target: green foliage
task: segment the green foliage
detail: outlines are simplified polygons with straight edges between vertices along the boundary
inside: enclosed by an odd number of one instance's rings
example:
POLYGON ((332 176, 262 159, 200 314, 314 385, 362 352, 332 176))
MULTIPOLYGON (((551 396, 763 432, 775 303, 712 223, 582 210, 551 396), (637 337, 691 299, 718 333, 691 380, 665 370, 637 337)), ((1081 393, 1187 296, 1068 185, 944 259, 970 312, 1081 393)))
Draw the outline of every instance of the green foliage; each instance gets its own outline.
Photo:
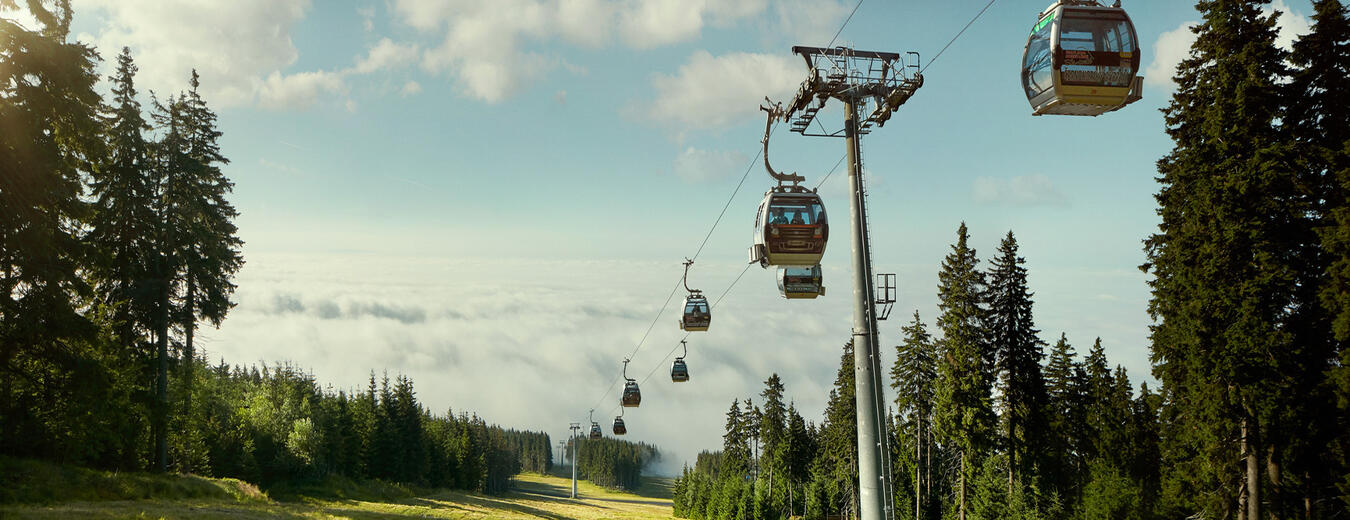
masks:
POLYGON ((1047 429, 1045 413, 1046 402, 1045 387, 1040 364, 1044 357, 1043 344, 1034 325, 1031 294, 1027 284, 1027 270, 1023 266, 1025 259, 1018 255, 1018 244, 1010 230, 1002 241, 988 274, 989 284, 986 295, 989 306, 986 328, 996 361, 995 368, 1000 378, 1005 450, 1009 457, 1009 480, 1014 479, 1016 474, 1026 473, 1043 463, 1043 451, 1047 429))
POLYGON ((939 441, 956 453, 958 458, 957 494, 959 511, 965 511, 967 490, 970 480, 977 474, 979 467, 978 457, 987 450, 991 439, 994 419, 990 394, 993 376, 993 355, 986 341, 985 275, 976 269, 978 262, 975 250, 967 245, 968 231, 963 222, 958 231, 958 240, 944 260, 939 275, 939 315, 937 324, 943 335, 939 343, 938 377, 935 412, 935 426, 939 441))

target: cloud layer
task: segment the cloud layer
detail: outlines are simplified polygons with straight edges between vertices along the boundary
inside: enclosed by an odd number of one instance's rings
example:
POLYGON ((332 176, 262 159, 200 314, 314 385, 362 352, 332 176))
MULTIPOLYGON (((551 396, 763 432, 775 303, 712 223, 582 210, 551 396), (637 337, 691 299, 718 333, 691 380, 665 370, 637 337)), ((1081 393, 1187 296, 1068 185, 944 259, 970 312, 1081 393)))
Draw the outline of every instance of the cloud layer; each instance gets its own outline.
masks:
MULTIPOLYGON (((354 255, 252 255, 239 279, 238 306, 219 330, 203 330, 204 346, 213 363, 222 358, 231 363, 290 360, 315 373, 321 383, 337 389, 362 388, 371 371, 408 374, 415 380, 420 401, 434 411, 467 410, 508 426, 548 431, 559 436, 569 421, 583 420, 591 407, 602 424, 617 413, 616 385, 623 357, 630 355, 649 327, 653 329, 628 370, 643 385, 643 407, 625 412, 634 439, 652 442, 669 451, 675 466, 704 448, 720 445, 721 417, 733 397, 757 396, 767 375, 779 371, 807 419, 819 420, 847 330, 851 308, 845 298, 790 303, 778 297, 771 271, 751 270, 715 310, 713 329, 690 337, 688 361, 693 381, 674 385, 668 378, 669 363, 681 337, 673 311, 682 302, 678 293, 653 327, 653 319, 680 276, 681 266, 609 261, 531 262, 388 258, 354 255)), ((698 274, 716 297, 740 270, 741 265, 708 264, 698 274)), ((844 274, 827 273, 841 292, 846 294, 844 274)))

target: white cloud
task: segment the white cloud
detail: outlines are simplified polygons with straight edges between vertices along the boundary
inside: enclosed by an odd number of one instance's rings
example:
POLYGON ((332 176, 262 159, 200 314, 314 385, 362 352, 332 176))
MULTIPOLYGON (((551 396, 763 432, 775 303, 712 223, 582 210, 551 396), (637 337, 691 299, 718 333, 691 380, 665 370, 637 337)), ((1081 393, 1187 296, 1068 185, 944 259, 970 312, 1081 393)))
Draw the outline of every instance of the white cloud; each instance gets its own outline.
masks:
POLYGON ((369 74, 377 71, 408 64, 415 61, 418 53, 418 46, 409 44, 398 44, 387 38, 383 38, 375 46, 370 49, 365 57, 358 59, 351 71, 357 74, 369 74))
POLYGON ((654 74, 652 80, 653 98, 637 111, 659 124, 681 129, 720 128, 754 118, 765 96, 778 101, 786 100, 805 77, 805 67, 799 58, 784 54, 733 53, 718 57, 701 50, 695 52, 675 75, 654 74))
POLYGON ((1275 44, 1286 50, 1292 50, 1292 44, 1298 37, 1311 33, 1311 20, 1306 16, 1297 12, 1288 6, 1284 0, 1275 0, 1272 4, 1261 7, 1264 14, 1269 14, 1275 11, 1281 12, 1278 22, 1278 32, 1275 44))
POLYGON ((422 92, 423 88, 418 82, 410 80, 411 81, 406 82, 400 90, 401 95, 405 97, 415 95, 422 92))
MULTIPOLYGON (((740 21, 767 12, 768 1, 724 2, 716 0, 500 0, 488 3, 476 2, 455 3, 436 0, 394 0, 391 7, 395 17, 408 26, 439 38, 440 43, 422 51, 421 65, 428 72, 443 74, 455 82, 464 95, 491 103, 500 101, 559 66, 578 72, 550 50, 557 41, 589 48, 600 48, 615 42, 633 49, 645 49, 696 40, 708 26, 729 27, 740 21)), ((772 15, 774 21, 765 31, 782 37, 783 33, 816 32, 813 24, 836 24, 840 5, 835 2, 806 9, 803 1, 794 0, 797 10, 777 5, 772 15)))
POLYGON ((290 37, 291 28, 309 11, 311 0, 243 0, 232 2, 163 2, 155 0, 77 0, 74 11, 81 16, 102 16, 102 24, 94 42, 105 58, 105 63, 125 46, 130 48, 139 68, 137 82, 142 90, 151 89, 163 97, 185 89, 192 69, 196 68, 201 76, 204 95, 216 106, 250 105, 262 89, 287 80, 267 78, 293 64, 300 56, 290 37))
POLYGON ((1200 22, 1184 22, 1174 30, 1163 32, 1155 42, 1151 53, 1153 59, 1149 66, 1144 70, 1145 81, 1148 86, 1170 89, 1175 87, 1172 78, 1179 63, 1190 55, 1190 50, 1197 36, 1190 29, 1200 22))
MULTIPOLYGON (((1197 36, 1190 29, 1202 22, 1196 21, 1188 21, 1170 31, 1163 32, 1154 43, 1152 51, 1153 60, 1145 69, 1144 74, 1147 85, 1170 90, 1176 88, 1172 78, 1178 64, 1189 56, 1197 36)), ((1263 13, 1267 15, 1279 10, 1281 14, 1278 19, 1276 44, 1286 50, 1291 50, 1293 42, 1300 36, 1310 32, 1311 23, 1308 17, 1290 8, 1284 0, 1276 0, 1271 4, 1262 7, 1263 13)))
MULTIPOLYGON (((130 48, 138 67, 137 84, 141 90, 151 90, 163 98, 186 88, 191 71, 195 68, 202 77, 202 93, 216 108, 251 105, 274 109, 307 108, 325 96, 346 92, 348 78, 408 65, 416 60, 418 47, 382 39, 362 56, 354 57, 350 68, 329 70, 289 71, 301 58, 290 33, 310 10, 312 0, 242 0, 231 2, 162 2, 155 0, 76 0, 76 13, 100 20, 91 40, 105 58, 104 67, 111 67, 112 59, 124 46, 130 48)), ((374 14, 373 8, 357 11, 368 23, 374 14)))
POLYGON ((977 203, 1004 204, 1018 206, 1068 206, 1068 199, 1051 181, 1048 177, 1041 173, 1004 179, 991 177, 977 177, 973 185, 973 197, 977 203))
POLYGON ((677 156, 673 164, 673 170, 676 175, 690 182, 703 182, 726 177, 744 171, 748 158, 740 151, 705 150, 692 147, 688 147, 677 156))
POLYGON ((286 75, 274 71, 262 82, 257 90, 257 101, 260 107, 275 109, 304 109, 312 105, 321 94, 331 94, 341 92, 346 88, 341 74, 323 71, 304 72, 286 75))

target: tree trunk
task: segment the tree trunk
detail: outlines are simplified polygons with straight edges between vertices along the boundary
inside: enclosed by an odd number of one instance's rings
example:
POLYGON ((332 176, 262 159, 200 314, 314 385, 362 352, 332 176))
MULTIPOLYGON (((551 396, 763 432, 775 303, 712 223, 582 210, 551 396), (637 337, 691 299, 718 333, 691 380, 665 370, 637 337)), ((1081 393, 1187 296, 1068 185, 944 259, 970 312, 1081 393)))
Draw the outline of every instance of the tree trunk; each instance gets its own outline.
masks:
POLYGON ((1260 477, 1260 465, 1256 445, 1257 428, 1253 420, 1249 417, 1244 417, 1242 421, 1242 449, 1246 462, 1246 491, 1245 495, 1246 505, 1245 515, 1248 520, 1261 520, 1260 507, 1261 503, 1259 491, 1260 477))
POLYGON ((922 512, 922 480, 921 476, 922 454, 923 443, 922 440, 923 436, 922 419, 916 420, 916 436, 915 434, 916 450, 915 485, 915 498, 916 506, 915 520, 920 520, 922 517, 921 510, 922 512))
POLYGON ((1282 511, 1281 502, 1281 466, 1278 456, 1278 451, 1272 442, 1267 445, 1267 478, 1269 482, 1269 505, 1266 510, 1270 520, 1280 520, 1282 511))
POLYGON ((959 480, 959 499, 958 520, 966 520, 966 468, 967 464, 966 455, 963 450, 961 457, 959 480))
POLYGON ((156 453, 156 470, 161 473, 167 471, 167 423, 168 403, 167 380, 168 335, 169 321, 168 315, 169 297, 169 280, 167 274, 161 280, 159 324, 157 335, 157 350, 158 362, 156 384, 155 431, 156 453))
POLYGON ((1008 494, 1010 498, 1013 493, 1015 476, 1016 456, 1015 425, 1015 421, 1011 404, 1008 411, 1008 494))
MULTIPOLYGON (((195 356, 193 342, 195 327, 195 279, 189 274, 187 278, 187 289, 185 307, 183 318, 183 324, 185 335, 185 347, 182 361, 183 379, 183 400, 184 404, 182 412, 184 421, 191 419, 191 409, 192 391, 194 376, 193 367, 195 356)), ((191 456, 184 456, 182 460, 182 472, 191 472, 191 456)))

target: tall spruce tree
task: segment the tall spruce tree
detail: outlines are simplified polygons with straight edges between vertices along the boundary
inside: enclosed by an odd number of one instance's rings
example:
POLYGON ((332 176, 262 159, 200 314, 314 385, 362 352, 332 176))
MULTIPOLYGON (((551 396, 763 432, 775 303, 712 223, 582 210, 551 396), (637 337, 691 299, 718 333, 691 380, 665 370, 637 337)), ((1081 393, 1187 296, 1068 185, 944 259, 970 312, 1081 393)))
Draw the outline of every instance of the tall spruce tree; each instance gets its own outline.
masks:
POLYGON ((907 435, 912 439, 915 450, 914 477, 915 519, 924 518, 925 505, 928 501, 925 491, 925 473, 932 473, 924 462, 931 459, 933 430, 932 419, 935 402, 935 387, 937 374, 934 342, 920 318, 919 311, 914 312, 912 323, 902 328, 903 341, 896 347, 897 357, 891 370, 892 388, 896 390, 895 405, 902 422, 897 433, 907 435))
POLYGON ((1286 463, 1279 487, 1272 481, 1273 503, 1306 516, 1318 514, 1305 504, 1327 504, 1325 497, 1336 495, 1332 484, 1340 484, 1339 494, 1350 497, 1350 403, 1350 350, 1344 347, 1350 336, 1350 106, 1345 101, 1350 95, 1350 17, 1344 4, 1337 0, 1315 0, 1312 30, 1294 43, 1290 61, 1293 67, 1285 125, 1297 141, 1305 194, 1313 210, 1305 215, 1306 229, 1319 233, 1318 240, 1309 240, 1298 256, 1302 276, 1292 331, 1303 358, 1285 369, 1288 392, 1299 396, 1278 420, 1287 442, 1286 453, 1272 456, 1267 464, 1286 463), (1301 500, 1294 500, 1293 493, 1281 493, 1278 489, 1300 490, 1301 500), (1339 455, 1333 463, 1325 456, 1328 448, 1339 455), (1339 414, 1324 413, 1335 407, 1339 414))
POLYGON ((182 361, 184 413, 190 413, 194 366, 196 355, 194 342, 198 319, 202 319, 218 327, 234 303, 230 299, 236 287, 232 279, 244 262, 241 253, 242 242, 232 221, 239 215, 227 198, 233 186, 220 168, 229 162, 221 153, 217 142, 221 134, 216 125, 216 116, 199 94, 200 80, 195 69, 189 81, 190 89, 179 98, 183 118, 186 150, 184 198, 175 205, 181 214, 177 220, 186 226, 178 230, 178 245, 181 249, 181 307, 177 321, 184 335, 184 345, 182 361))
MULTIPOLYGON (((88 421, 78 416, 90 406, 102 406, 97 395, 85 398, 73 395, 80 384, 96 382, 77 378, 73 369, 92 365, 79 345, 94 338, 96 331, 80 312, 90 293, 79 273, 86 253, 77 236, 88 216, 88 207, 81 199, 81 177, 101 153, 100 98, 94 89, 96 54, 91 47, 68 40, 72 15, 70 0, 25 3, 38 26, 31 30, 0 15, 0 139, 0 453, 59 455, 64 458, 81 446, 76 433, 85 429, 88 421)), ((0 1, 0 14, 18 8, 14 1, 0 1)))
POLYGON ((1299 275, 1292 258, 1300 251, 1300 217, 1309 210, 1300 196, 1288 140, 1277 126, 1283 104, 1279 79, 1288 75, 1284 53, 1275 46, 1276 16, 1263 14, 1264 0, 1201 0, 1196 6, 1204 18, 1189 56, 1176 67, 1177 90, 1164 114, 1174 149, 1158 162, 1160 230, 1145 241, 1148 262, 1142 267, 1154 276, 1149 310, 1155 321, 1150 338, 1155 374, 1169 393, 1165 405, 1178 408, 1167 436, 1176 440, 1175 461, 1166 465, 1174 480, 1173 514, 1225 517, 1261 518, 1265 443, 1272 417, 1282 405, 1280 369, 1293 346, 1286 315, 1295 298, 1299 275))
POLYGON ((778 374, 774 373, 764 381, 765 387, 760 396, 764 398, 764 405, 760 428, 763 441, 763 450, 761 470, 767 480, 767 487, 769 491, 769 501, 773 511, 786 511, 786 493, 784 487, 789 455, 786 450, 787 411, 783 402, 784 386, 778 374))
POLYGON ((982 272, 977 269, 978 260, 975 250, 968 246, 968 231, 963 221, 958 231, 958 240, 944 260, 939 275, 939 315, 937 325, 944 335, 939 341, 938 379, 935 412, 935 426, 939 439, 952 448, 958 458, 957 493, 957 519, 966 520, 968 487, 981 468, 980 458, 988 451, 994 419, 990 396, 993 372, 984 326, 986 315, 984 304, 985 279, 982 272))
POLYGON ((996 369, 1000 378, 1005 446, 1008 457, 1008 490, 1011 495, 1018 474, 1040 465, 1044 447, 1045 423, 1045 387, 1040 364, 1044 356, 1043 343, 1037 335, 1032 314, 1033 303, 1027 282, 1026 260, 1018 255, 1018 244, 1010 230, 1002 241, 988 273, 989 285, 987 291, 988 312, 987 329, 990 344, 996 357, 996 369))
POLYGON ((1043 476, 1046 481, 1066 499, 1075 499, 1085 477, 1086 466, 1082 458, 1085 451, 1088 425, 1085 412, 1085 399, 1078 374, 1083 371, 1075 359, 1076 354, 1064 333, 1052 348, 1045 370, 1049 435, 1047 439, 1047 448, 1050 453, 1043 476))
POLYGON ((112 82, 112 105, 104 119, 107 149, 102 162, 92 173, 91 191, 94 199, 94 212, 87 240, 96 256, 91 269, 97 292, 105 304, 114 306, 113 317, 117 338, 126 355, 133 355, 144 332, 151 326, 153 295, 147 291, 146 280, 149 275, 147 252, 151 251, 155 218, 153 207, 154 187, 152 183, 150 150, 143 133, 151 128, 143 116, 133 79, 137 71, 129 49, 124 47, 118 57, 116 73, 109 78, 112 82))

